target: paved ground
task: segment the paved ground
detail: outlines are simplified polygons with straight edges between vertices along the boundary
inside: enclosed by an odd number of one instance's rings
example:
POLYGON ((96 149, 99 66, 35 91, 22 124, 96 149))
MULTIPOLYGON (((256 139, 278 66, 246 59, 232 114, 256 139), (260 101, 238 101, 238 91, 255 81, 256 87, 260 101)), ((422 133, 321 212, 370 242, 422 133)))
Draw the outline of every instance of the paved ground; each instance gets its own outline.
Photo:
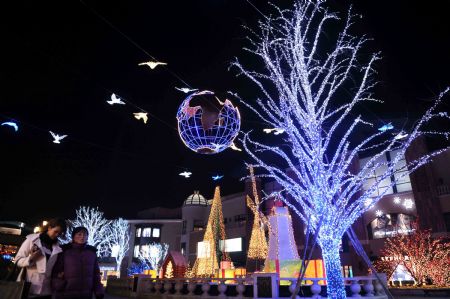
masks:
MULTIPOLYGON (((427 297, 409 296, 395 296, 396 299, 426 299, 435 298, 439 298, 444 299, 449 297, 427 297)), ((126 297, 119 297, 113 296, 106 294, 105 299, 129 299, 126 297)), ((290 299, 286 297, 281 299, 290 299)), ((362 298, 364 298, 363 296, 362 298)))
POLYGON ((119 297, 113 296, 106 294, 105 297, 105 299, 129 299, 126 297, 119 297))

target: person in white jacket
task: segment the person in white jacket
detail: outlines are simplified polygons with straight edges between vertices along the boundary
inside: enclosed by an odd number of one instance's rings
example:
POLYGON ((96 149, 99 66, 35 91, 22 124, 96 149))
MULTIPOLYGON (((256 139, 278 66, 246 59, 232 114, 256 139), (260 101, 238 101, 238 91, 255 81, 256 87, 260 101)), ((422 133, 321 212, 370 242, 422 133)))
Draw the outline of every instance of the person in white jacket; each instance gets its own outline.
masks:
POLYGON ((62 251, 58 243, 58 237, 66 232, 66 222, 62 219, 50 219, 43 233, 37 233, 28 235, 16 255, 14 259, 18 266, 22 268, 17 280, 21 280, 23 276, 23 271, 26 271, 25 280, 31 283, 29 292, 31 297, 42 298, 51 298, 51 279, 52 269, 57 259, 57 254, 62 251))

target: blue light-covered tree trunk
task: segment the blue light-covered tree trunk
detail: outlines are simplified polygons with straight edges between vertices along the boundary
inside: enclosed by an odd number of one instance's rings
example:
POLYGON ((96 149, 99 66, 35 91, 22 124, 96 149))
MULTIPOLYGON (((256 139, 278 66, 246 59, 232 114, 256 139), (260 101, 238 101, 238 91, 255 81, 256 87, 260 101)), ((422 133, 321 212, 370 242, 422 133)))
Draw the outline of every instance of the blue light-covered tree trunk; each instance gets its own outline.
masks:
POLYGON ((327 278, 327 290, 329 298, 346 298, 345 286, 343 281, 342 268, 340 258, 339 243, 334 240, 322 240, 320 244, 322 251, 322 256, 324 261, 326 274, 327 278))
POLYGON ((237 60, 231 65, 256 85, 260 92, 255 105, 248 100, 241 101, 267 125, 263 132, 274 133, 272 146, 252 140, 247 132, 241 140, 246 151, 254 161, 255 170, 262 169, 264 174, 258 175, 276 181, 282 188, 273 195, 284 201, 318 237, 326 267, 328 281, 328 297, 342 299, 345 295, 337 244, 345 232, 359 216, 370 208, 388 192, 389 188, 446 149, 436 151, 406 163, 404 159, 405 152, 411 143, 423 134, 432 134, 449 136, 449 132, 423 131, 422 127, 435 117, 449 119, 447 112, 435 112, 448 89, 441 93, 426 113, 409 129, 398 130, 392 124, 368 122, 355 110, 356 106, 381 101, 374 99, 371 91, 375 83, 373 66, 379 58, 378 54, 362 53, 363 46, 370 40, 364 36, 360 37, 350 34, 351 26, 360 16, 354 15, 350 9, 344 18, 328 10, 324 0, 296 0, 292 9, 281 9, 273 5, 275 13, 265 16, 259 23, 259 30, 249 29, 248 39, 250 46, 243 49, 262 61, 262 67, 248 70, 237 60), (360 168, 352 167, 359 157, 364 155, 370 157, 360 168), (364 136, 355 133, 364 127, 364 136), (328 26, 333 26, 333 30, 327 33, 328 26), (390 159, 383 159, 389 153, 390 159), (373 179, 375 172, 377 179, 373 179))

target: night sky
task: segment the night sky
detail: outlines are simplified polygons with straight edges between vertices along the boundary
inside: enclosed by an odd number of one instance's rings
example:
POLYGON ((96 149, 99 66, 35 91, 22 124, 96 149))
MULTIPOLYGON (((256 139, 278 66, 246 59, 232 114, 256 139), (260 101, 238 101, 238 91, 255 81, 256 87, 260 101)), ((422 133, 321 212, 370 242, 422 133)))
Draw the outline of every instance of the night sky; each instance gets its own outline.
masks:
MULTIPOLYGON (((251 102, 259 95, 255 87, 247 79, 235 77, 236 70, 227 71, 230 61, 236 56, 251 64, 249 57, 241 48, 246 45, 243 24, 254 28, 261 15, 244 0, 138 1, 14 1, 2 7, 0 71, 0 121, 16 120, 21 128, 16 134, 8 127, 0 127, 0 220, 21 220, 31 225, 40 220, 55 216, 73 218, 75 209, 81 205, 98 206, 108 218, 119 217, 134 218, 139 210, 157 206, 178 207, 195 189, 210 198, 215 185, 210 176, 217 174, 226 175, 220 184, 224 195, 244 191, 240 178, 245 174, 244 161, 250 161, 246 154, 228 150, 216 155, 198 155, 185 147, 177 135, 175 114, 185 95, 173 88, 184 86, 179 77, 193 87, 221 92, 232 90, 251 102), (111 106, 105 102, 113 92, 151 114, 147 126, 133 118, 132 113, 140 110, 131 105, 111 106), (136 64, 151 59, 146 52, 169 65, 152 70, 136 64), (47 130, 70 135, 60 145, 54 144, 47 130), (187 180, 177 174, 187 168, 194 175, 187 180)), ((355 1, 354 10, 364 16, 354 30, 374 38, 367 51, 381 51, 383 60, 377 64, 379 84, 375 90, 377 98, 385 100, 385 105, 367 108, 368 117, 381 118, 401 117, 413 119, 429 105, 429 100, 450 83, 450 24, 446 1, 355 1)), ((241 106, 243 131, 263 127, 250 111, 241 106)), ((344 13, 350 1, 330 1, 333 8, 344 13)), ((265 1, 252 1, 263 13, 271 10, 265 1)), ((287 8, 292 1, 274 2, 287 8)), ((442 110, 449 110, 448 99, 442 110)))

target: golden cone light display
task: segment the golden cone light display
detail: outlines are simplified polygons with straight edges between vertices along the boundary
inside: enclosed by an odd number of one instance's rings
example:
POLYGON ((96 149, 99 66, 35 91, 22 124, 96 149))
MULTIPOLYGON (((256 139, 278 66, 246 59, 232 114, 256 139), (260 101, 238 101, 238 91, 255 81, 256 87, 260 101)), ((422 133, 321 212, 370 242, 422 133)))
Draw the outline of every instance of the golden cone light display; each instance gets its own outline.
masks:
POLYGON ((219 269, 219 262, 230 260, 224 246, 223 251, 220 250, 220 241, 226 239, 222 210, 220 191, 219 186, 216 186, 215 192, 205 233, 201 247, 199 246, 195 263, 192 270, 196 277, 212 277, 216 274, 216 270, 219 269))

